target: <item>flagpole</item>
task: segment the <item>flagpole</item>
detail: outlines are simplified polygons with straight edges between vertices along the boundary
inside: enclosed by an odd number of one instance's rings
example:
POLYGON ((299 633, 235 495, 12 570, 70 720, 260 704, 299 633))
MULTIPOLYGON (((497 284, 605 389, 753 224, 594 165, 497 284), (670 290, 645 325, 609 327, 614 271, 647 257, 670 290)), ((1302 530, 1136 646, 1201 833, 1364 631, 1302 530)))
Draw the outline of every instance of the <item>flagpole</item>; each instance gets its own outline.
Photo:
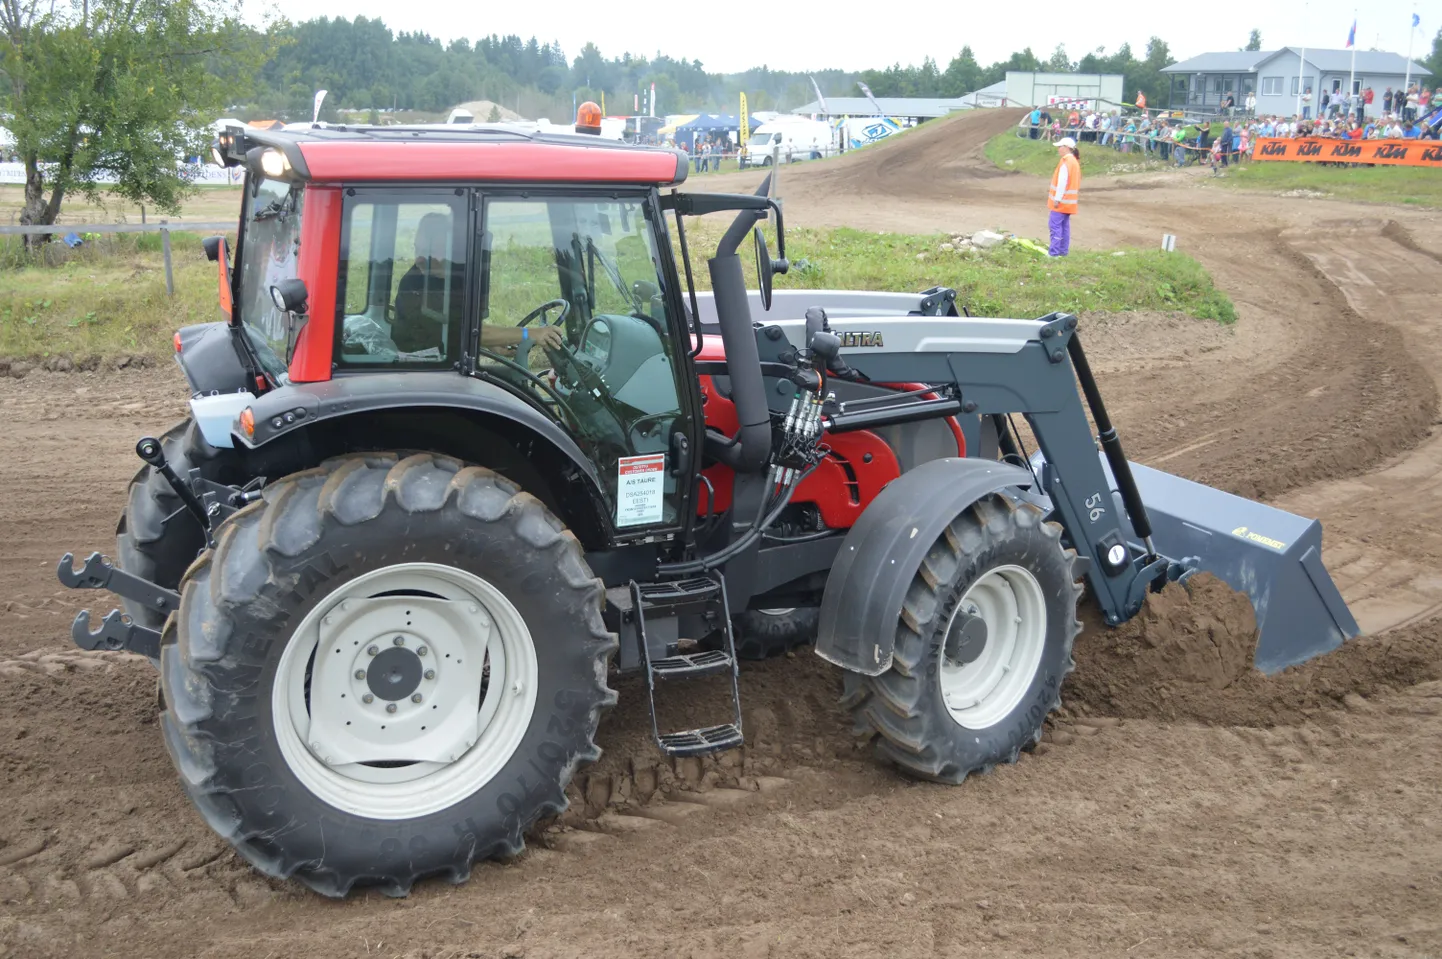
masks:
POLYGON ((1356 10, 1354 7, 1354 22, 1350 36, 1352 52, 1351 58, 1351 62, 1347 92, 1349 107, 1351 106, 1351 99, 1354 95, 1355 69, 1355 60, 1357 47, 1356 38, 1356 10))
MULTIPOLYGON (((1301 51, 1297 80, 1298 88, 1295 113, 1296 118, 1300 120, 1302 113, 1302 93, 1305 85, 1304 80, 1306 48, 1304 44, 1301 51)), ((1303 23, 1308 23, 1308 12, 1309 4, 1304 2, 1304 10, 1303 23)))
MULTIPOLYGON (((1406 92, 1410 85, 1410 69, 1414 38, 1416 31, 1416 27, 1409 20, 1409 41, 1403 89, 1404 105, 1407 103, 1407 96, 1406 92)), ((1404 110, 1397 110, 1399 116, 1405 116, 1404 110)), ((1415 20, 1415 11, 1413 17, 1415 20)))

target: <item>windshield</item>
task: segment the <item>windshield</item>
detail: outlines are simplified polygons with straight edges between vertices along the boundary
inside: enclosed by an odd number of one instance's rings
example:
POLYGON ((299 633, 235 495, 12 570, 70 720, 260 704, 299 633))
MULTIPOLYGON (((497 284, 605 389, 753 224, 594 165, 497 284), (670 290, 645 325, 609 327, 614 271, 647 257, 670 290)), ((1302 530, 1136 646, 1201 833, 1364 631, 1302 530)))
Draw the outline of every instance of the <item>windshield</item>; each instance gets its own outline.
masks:
POLYGON ((263 369, 278 381, 285 379, 287 371, 288 329, 287 315, 275 307, 269 291, 272 286, 284 279, 295 277, 300 241, 303 189, 281 181, 266 179, 261 181, 253 196, 247 195, 242 248, 240 252, 240 286, 237 307, 242 327, 263 369))

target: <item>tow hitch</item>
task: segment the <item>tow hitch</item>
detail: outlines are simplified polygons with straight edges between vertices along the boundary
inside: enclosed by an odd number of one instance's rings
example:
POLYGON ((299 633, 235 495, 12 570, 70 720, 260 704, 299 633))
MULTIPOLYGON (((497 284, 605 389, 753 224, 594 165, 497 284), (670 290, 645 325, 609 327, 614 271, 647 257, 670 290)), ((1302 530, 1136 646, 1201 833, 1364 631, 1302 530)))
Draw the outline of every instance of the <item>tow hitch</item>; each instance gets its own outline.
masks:
MULTIPOLYGON (((203 478, 198 470, 191 470, 188 479, 180 478, 167 463, 159 441, 146 436, 136 444, 137 455, 161 474, 204 531, 207 549, 214 546, 213 531, 222 520, 259 497, 265 478, 257 478, 243 488, 221 485, 203 478)), ((121 570, 107 557, 98 552, 92 553, 77 570, 72 552, 66 552, 57 565, 57 578, 67 588, 106 590, 123 598, 167 614, 179 609, 180 597, 177 592, 121 570)), ((97 631, 92 631, 90 610, 80 610, 71 626, 72 639, 79 648, 86 650, 128 651, 158 662, 161 636, 159 631, 139 624, 121 610, 115 609, 104 616, 97 631)))

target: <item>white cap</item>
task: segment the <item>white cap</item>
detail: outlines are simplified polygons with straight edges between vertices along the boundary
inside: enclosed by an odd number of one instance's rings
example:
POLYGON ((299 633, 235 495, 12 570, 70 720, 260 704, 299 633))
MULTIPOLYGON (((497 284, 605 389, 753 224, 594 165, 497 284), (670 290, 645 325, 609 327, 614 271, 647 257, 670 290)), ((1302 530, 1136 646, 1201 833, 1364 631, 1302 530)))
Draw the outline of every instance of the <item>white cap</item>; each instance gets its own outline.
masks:
POLYGON ((1056 141, 1055 146, 1060 147, 1076 148, 1076 141, 1071 137, 1064 137, 1056 141))

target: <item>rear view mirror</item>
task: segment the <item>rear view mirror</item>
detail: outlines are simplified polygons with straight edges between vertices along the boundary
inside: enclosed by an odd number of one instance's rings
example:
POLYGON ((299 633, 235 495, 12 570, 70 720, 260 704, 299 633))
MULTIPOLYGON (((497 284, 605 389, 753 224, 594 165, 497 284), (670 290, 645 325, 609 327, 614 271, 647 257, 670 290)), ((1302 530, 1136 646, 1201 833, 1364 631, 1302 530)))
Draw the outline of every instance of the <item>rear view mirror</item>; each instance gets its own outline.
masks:
POLYGON ((202 244, 207 260, 211 262, 218 262, 221 257, 221 252, 224 246, 224 236, 211 236, 203 239, 202 244))
POLYGON ((758 288, 762 304, 764 310, 769 311, 771 307, 773 298, 773 282, 774 268, 768 249, 764 234, 758 225, 753 232, 756 254, 758 288))

